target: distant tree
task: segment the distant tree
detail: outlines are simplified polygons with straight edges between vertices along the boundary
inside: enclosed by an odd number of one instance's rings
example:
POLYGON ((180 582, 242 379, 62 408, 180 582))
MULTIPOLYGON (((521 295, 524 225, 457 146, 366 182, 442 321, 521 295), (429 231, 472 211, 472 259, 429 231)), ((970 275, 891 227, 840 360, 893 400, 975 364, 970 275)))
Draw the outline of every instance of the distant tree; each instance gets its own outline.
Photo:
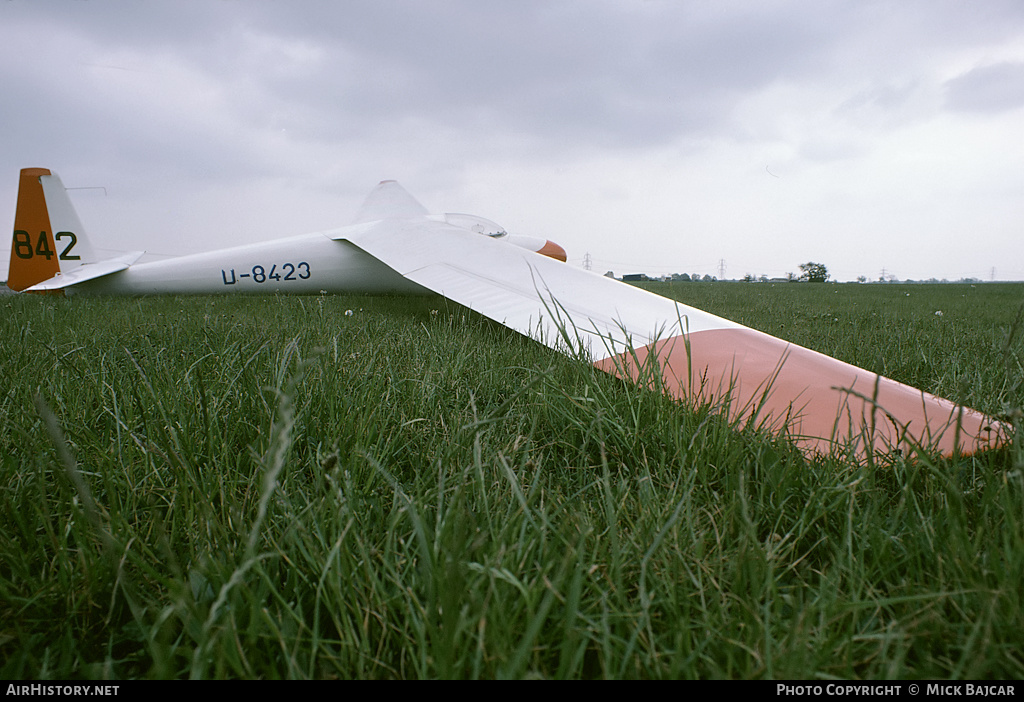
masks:
POLYGON ((690 277, 687 273, 683 273, 678 276, 678 281, 688 282, 692 279, 690 277))
POLYGON ((857 277, 858 284, 859 283, 865 283, 867 279, 865 275, 861 275, 857 277))
POLYGON ((802 272, 800 276, 800 280, 810 282, 825 282, 829 279, 829 274, 825 265, 820 263, 810 262, 799 265, 802 272))

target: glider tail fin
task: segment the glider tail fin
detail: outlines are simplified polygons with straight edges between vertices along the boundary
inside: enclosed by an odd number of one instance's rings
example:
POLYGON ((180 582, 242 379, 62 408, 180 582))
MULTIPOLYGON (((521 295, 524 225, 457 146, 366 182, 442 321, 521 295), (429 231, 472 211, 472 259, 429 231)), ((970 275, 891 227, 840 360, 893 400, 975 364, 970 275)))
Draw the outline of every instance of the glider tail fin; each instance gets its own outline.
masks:
POLYGON ((20 291, 85 264, 94 261, 93 253, 80 221, 59 177, 47 169, 29 168, 21 170, 7 284, 12 290, 20 291))

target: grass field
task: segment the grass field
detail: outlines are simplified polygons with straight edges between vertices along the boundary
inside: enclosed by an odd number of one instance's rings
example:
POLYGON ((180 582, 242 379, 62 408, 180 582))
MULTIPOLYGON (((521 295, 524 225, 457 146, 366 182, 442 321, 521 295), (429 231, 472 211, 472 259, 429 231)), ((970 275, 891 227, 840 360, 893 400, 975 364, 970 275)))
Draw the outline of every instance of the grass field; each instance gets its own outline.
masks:
POLYGON ((1015 422, 1017 438, 1009 448, 955 462, 900 458, 858 464, 836 458, 808 459, 781 440, 730 427, 706 408, 687 408, 565 358, 439 298, 305 297, 91 299, 0 297, 0 678, 87 678, 1019 678, 1024 677, 1024 456, 1020 430, 1024 393, 1024 285, 850 285, 695 283, 648 285, 659 292, 1015 422))

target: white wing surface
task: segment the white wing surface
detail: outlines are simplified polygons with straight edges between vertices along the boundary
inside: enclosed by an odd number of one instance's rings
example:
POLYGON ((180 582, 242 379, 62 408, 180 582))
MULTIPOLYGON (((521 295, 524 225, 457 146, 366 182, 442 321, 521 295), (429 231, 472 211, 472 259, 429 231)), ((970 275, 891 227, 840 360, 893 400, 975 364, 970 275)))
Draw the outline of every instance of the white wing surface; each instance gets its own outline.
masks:
POLYGON ((344 238, 411 280, 553 348, 583 350, 594 362, 685 332, 741 327, 727 320, 596 274, 573 268, 557 260, 426 218, 384 221, 341 234, 344 238))

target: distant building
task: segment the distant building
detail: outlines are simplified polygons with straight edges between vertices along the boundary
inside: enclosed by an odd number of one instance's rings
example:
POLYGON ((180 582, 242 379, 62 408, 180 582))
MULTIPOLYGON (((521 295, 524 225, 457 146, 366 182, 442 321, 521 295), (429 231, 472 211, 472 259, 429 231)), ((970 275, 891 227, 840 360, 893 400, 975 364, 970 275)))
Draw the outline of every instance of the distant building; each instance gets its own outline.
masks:
POLYGON ((624 274, 622 278, 622 282, 637 282, 646 281, 650 280, 646 274, 624 274))

